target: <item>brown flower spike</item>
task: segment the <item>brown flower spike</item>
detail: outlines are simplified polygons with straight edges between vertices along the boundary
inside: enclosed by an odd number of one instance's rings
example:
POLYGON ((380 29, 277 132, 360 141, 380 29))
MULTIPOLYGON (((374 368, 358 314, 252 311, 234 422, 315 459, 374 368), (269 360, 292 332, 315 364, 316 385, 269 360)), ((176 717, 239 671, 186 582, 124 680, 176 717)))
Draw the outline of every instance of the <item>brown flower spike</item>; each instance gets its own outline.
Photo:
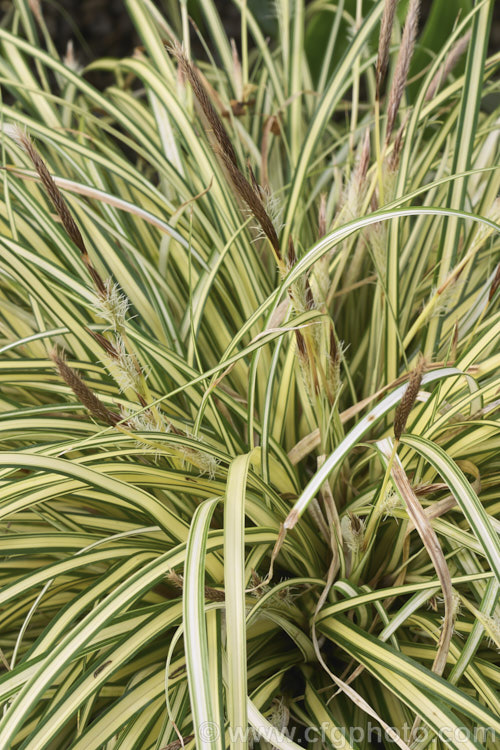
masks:
POLYGON ((211 102, 197 69, 186 57, 180 46, 175 46, 172 51, 178 61, 181 72, 190 84, 217 145, 215 150, 223 165, 236 191, 242 200, 248 205, 270 242, 278 261, 281 261, 281 255, 279 241, 275 228, 261 200, 260 191, 249 182, 239 168, 236 153, 222 121, 211 102))
POLYGON ((395 438, 399 441, 401 436, 405 429, 407 420, 417 398, 423 375, 425 368, 425 360, 422 356, 418 362, 416 367, 411 373, 408 385, 396 410, 394 421, 394 432, 395 438))
POLYGON ((99 274, 91 262, 82 236, 71 214, 68 206, 42 158, 36 149, 28 134, 18 127, 8 125, 3 128, 27 154, 40 178, 42 184, 68 236, 80 251, 84 263, 98 292, 103 296, 105 295, 105 285, 99 274))
POLYGON ((113 412, 100 400, 82 380, 78 372, 69 366, 61 354, 54 348, 50 356, 57 368, 61 377, 71 389, 78 399, 87 409, 96 420, 103 422, 111 426, 114 426, 123 419, 119 415, 113 412))

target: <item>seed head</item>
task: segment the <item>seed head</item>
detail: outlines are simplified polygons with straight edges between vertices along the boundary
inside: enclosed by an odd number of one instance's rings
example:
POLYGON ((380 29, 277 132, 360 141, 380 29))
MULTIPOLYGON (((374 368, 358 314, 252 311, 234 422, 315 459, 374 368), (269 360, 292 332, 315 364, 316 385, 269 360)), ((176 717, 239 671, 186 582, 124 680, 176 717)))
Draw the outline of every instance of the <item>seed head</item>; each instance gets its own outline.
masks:
POLYGON ((411 374, 408 385, 396 410, 394 421, 394 434, 396 439, 399 440, 405 428, 408 417, 416 401, 421 383, 425 367, 425 359, 421 356, 416 367, 411 374))
POLYGON ((420 4, 420 0, 410 0, 410 3, 402 36, 400 48, 397 60, 392 84, 389 96, 389 100, 387 112, 386 142, 389 142, 406 84, 411 60, 413 54, 418 28, 418 21, 420 4))
POLYGON ((272 221, 267 212, 262 201, 259 188, 252 185, 239 169, 236 153, 222 121, 212 104, 197 69, 186 57, 181 47, 178 45, 171 48, 178 61, 180 70, 190 83, 199 105, 209 125, 217 145, 216 152, 226 170, 232 184, 241 200, 248 206, 260 225, 265 235, 269 240, 277 258, 281 260, 281 255, 277 233, 272 221))
POLYGON ((112 329, 116 331, 121 331, 124 327, 127 313, 129 306, 129 301, 120 288, 110 277, 104 283, 104 289, 103 293, 98 295, 94 303, 95 312, 100 317, 107 321, 112 329))
POLYGON ((189 61, 180 45, 175 45, 170 48, 179 63, 179 67, 184 77, 189 81, 200 107, 222 152, 227 155, 227 160, 237 167, 237 158, 233 146, 221 119, 212 104, 196 67, 189 61))
POLYGON ((289 723, 290 717, 290 712, 282 696, 273 700, 269 719, 271 724, 280 731, 282 731, 286 729, 289 723))
POLYGON ((395 12, 397 3, 397 0, 385 0, 380 29, 378 52, 376 66, 376 95, 379 100, 381 87, 385 77, 388 65, 389 57, 390 44, 395 12))
POLYGON ((363 520, 353 513, 348 513, 341 518, 341 525, 342 537, 349 550, 355 552, 359 552, 363 545, 364 540, 365 524, 363 520))
POLYGON ((472 33, 470 29, 467 33, 460 37, 450 51, 448 55, 433 78, 426 93, 425 100, 431 101, 437 92, 466 50, 469 44, 472 33))
POLYGON ((121 421, 121 416, 113 412, 99 399, 83 381, 78 372, 68 365, 61 354, 60 355, 55 348, 51 354, 51 358, 55 364, 61 377, 74 393, 78 399, 98 421, 104 422, 110 425, 115 425, 121 421))
POLYGON ((16 125, 3 125, 3 132, 16 142, 29 157, 52 204, 68 236, 80 251, 83 260, 98 292, 102 294, 104 290, 103 281, 91 262, 82 236, 71 214, 68 206, 42 158, 34 146, 28 134, 16 125))
POLYGON ((142 371, 135 356, 127 352, 123 338, 118 335, 115 342, 115 351, 117 356, 110 357, 107 365, 110 372, 117 383, 121 392, 125 392, 129 390, 134 390, 139 388, 139 379, 142 371))

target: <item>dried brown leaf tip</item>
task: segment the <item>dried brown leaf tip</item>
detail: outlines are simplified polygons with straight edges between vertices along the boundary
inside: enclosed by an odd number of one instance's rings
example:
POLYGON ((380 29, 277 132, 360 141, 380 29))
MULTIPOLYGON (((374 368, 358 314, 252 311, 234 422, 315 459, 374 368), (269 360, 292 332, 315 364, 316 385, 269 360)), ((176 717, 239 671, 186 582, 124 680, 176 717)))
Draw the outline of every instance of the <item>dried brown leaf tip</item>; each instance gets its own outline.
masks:
POLYGON ((62 355, 55 348, 50 355, 52 360, 56 366, 61 377, 64 381, 71 389, 77 398, 87 409, 96 420, 103 422, 109 425, 114 426, 121 421, 121 416, 113 412, 99 399, 83 381, 78 372, 69 366, 62 355))
POLYGON ((394 421, 394 432, 395 438, 399 441, 401 436, 405 429, 408 417, 416 401, 423 376, 426 364, 424 357, 420 357, 416 367, 410 375, 409 382, 401 400, 396 410, 394 421))
POLYGON ((64 64, 72 70, 76 72, 81 72, 82 68, 79 64, 77 57, 75 56, 73 40, 69 40, 67 43, 66 52, 63 59, 64 64))
POLYGON ((42 13, 41 4, 40 0, 29 0, 29 6, 33 14, 37 20, 40 25, 42 24, 43 20, 42 13))

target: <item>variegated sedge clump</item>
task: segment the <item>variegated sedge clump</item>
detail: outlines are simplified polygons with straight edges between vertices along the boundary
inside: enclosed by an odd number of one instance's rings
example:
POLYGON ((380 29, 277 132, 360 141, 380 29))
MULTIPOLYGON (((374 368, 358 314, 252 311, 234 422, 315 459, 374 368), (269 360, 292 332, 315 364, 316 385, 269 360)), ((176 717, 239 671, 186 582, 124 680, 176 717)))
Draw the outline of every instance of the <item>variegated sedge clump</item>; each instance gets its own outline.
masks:
MULTIPOLYGON (((104 361, 108 370, 122 391, 134 394, 138 401, 139 408, 120 415, 108 409, 84 383, 79 374, 67 364, 63 357, 54 349, 51 356, 62 378, 93 416, 99 420, 113 426, 120 426, 139 432, 180 432, 161 413, 155 406, 147 406, 153 400, 147 384, 146 374, 128 340, 126 329, 126 319, 130 303, 118 284, 109 277, 104 281, 90 259, 85 242, 60 191, 27 133, 16 127, 6 126, 3 131, 18 144, 29 157, 68 236, 80 251, 81 257, 95 287, 94 309, 97 316, 107 322, 109 332, 108 336, 89 331, 104 351, 104 361)), ((196 449, 185 448, 181 450, 173 447, 172 452, 178 454, 212 476, 216 468, 216 458, 196 449)), ((149 446, 149 440, 141 439, 142 445, 149 446)))
POLYGON ((79 37, 59 53, 40 2, 14 0, 0 26, 0 77, 2 89, 2 193, 0 197, 0 629, 0 748, 91 750, 245 750, 397 747, 403 750, 497 750, 500 735, 497 662, 500 585, 498 419, 500 404, 499 55, 487 53, 494 0, 459 5, 433 0, 430 17, 420 0, 277 1, 265 20, 256 2, 233 1, 239 32, 229 40, 215 0, 197 3, 130 0, 122 4, 140 39, 128 56, 83 64, 79 37), (92 85, 94 72, 105 72, 106 89, 92 85))

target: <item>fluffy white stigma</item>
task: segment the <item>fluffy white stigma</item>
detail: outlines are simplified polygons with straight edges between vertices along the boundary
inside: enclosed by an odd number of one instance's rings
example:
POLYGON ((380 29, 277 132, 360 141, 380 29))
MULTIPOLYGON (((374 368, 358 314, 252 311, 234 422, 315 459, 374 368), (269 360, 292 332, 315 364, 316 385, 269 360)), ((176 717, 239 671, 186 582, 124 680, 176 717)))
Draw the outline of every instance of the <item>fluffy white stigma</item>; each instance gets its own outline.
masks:
POLYGON ((118 331, 124 328, 127 313, 129 308, 129 300, 123 293, 118 285, 109 278, 105 280, 105 296, 97 296, 94 306, 97 315, 107 321, 113 329, 118 331))
POLYGON ((24 150, 26 150, 25 144, 28 137, 27 132, 22 128, 18 125, 14 123, 3 123, 1 127, 3 134, 7 137, 12 140, 24 150))

